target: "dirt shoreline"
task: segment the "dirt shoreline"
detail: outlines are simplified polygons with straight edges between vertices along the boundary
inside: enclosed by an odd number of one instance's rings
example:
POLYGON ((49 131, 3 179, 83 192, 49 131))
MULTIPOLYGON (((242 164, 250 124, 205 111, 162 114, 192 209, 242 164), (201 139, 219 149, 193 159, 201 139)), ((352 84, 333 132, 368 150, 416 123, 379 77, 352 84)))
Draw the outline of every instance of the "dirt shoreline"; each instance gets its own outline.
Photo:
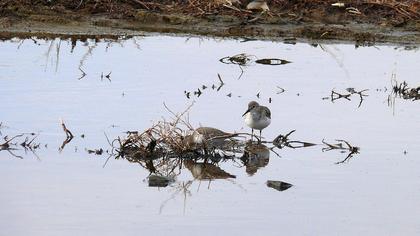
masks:
POLYGON ((171 33, 189 35, 228 37, 281 41, 292 43, 299 42, 310 42, 335 41, 353 43, 357 46, 368 46, 376 44, 420 45, 420 22, 414 21, 397 27, 386 24, 378 25, 377 23, 342 21, 338 23, 326 23, 311 21, 298 21, 276 16, 266 16, 253 22, 245 21, 240 18, 227 15, 216 15, 204 17, 197 17, 179 13, 169 14, 144 11, 138 11, 136 17, 132 19, 124 18, 113 18, 106 14, 88 15, 72 15, 55 13, 41 14, 30 14, 23 17, 8 16, 0 17, 0 39, 4 40, 15 37, 24 38, 32 37, 45 38, 53 38, 57 37, 68 38, 115 38, 127 36, 136 36, 154 33, 171 33))

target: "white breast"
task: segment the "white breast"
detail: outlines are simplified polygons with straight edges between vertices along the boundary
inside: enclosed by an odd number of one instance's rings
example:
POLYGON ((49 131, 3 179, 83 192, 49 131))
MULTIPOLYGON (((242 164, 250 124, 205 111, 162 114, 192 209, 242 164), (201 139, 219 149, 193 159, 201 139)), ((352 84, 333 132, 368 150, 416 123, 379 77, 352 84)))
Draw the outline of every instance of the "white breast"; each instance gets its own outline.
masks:
POLYGON ((258 117, 257 115, 253 115, 253 113, 252 112, 248 112, 245 116, 245 122, 249 127, 254 129, 261 130, 267 127, 271 123, 271 119, 265 116, 262 116, 258 117))

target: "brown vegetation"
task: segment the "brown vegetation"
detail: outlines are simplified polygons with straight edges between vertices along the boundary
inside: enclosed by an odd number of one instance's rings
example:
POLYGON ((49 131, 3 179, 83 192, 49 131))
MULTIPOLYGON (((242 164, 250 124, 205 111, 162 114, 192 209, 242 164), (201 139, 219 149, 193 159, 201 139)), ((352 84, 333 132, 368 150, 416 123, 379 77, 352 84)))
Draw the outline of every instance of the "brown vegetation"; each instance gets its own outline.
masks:
MULTIPOLYGON (((79 0, 75 1, 71 0, 2 0, 0 3, 0 16, 8 16, 23 17, 34 14, 65 14, 74 19, 84 15, 105 14, 114 18, 136 18, 140 11, 169 14, 174 13, 180 13, 192 16, 208 17, 218 15, 226 15, 244 18, 250 17, 253 13, 246 10, 246 4, 250 1, 212 0, 158 0, 79 0)), ((350 20, 366 22, 380 22, 386 19, 400 24, 407 21, 420 19, 420 2, 416 0, 367 0, 353 1, 345 0, 341 1, 333 0, 267 0, 272 16, 280 16, 283 18, 293 19, 297 21, 305 21, 310 20, 324 22, 350 20)))

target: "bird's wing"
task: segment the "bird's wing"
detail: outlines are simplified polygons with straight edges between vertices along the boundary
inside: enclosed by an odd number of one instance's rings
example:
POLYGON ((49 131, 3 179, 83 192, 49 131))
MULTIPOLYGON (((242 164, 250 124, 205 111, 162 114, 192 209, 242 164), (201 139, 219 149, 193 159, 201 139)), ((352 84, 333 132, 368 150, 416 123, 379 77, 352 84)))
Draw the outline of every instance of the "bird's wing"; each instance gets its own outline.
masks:
POLYGON ((206 140, 207 139, 215 137, 224 136, 229 134, 218 129, 210 127, 201 127, 196 129, 197 132, 205 136, 206 140))
POLYGON ((266 116, 271 119, 271 111, 268 109, 270 108, 264 107, 266 112, 266 116))

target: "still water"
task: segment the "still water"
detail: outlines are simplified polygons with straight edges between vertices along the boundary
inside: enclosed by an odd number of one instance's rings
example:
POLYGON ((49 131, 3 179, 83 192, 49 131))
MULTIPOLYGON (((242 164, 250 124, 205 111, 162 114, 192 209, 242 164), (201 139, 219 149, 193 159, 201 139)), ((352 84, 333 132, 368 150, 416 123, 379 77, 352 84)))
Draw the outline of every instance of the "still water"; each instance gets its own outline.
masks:
POLYGON ((24 158, 16 158, 6 151, 0 151, 0 235, 144 235, 240 235, 420 235, 420 145, 420 102, 390 97, 393 79, 415 87, 420 85, 420 50, 386 45, 356 48, 346 44, 285 44, 277 42, 166 36, 147 36, 113 41, 79 41, 72 45, 70 40, 16 39, 0 42, 0 127, 1 137, 33 132, 39 135, 36 140, 40 145, 35 154, 18 147, 13 153, 24 158), (108 155, 87 154, 86 149, 110 149, 104 133, 111 138, 124 135, 126 131, 145 130, 158 121, 170 118, 171 114, 164 107, 163 102, 173 111, 181 112, 194 102, 189 114, 189 120, 194 127, 211 126, 230 132, 249 132, 241 117, 251 99, 271 108, 272 123, 262 134, 269 141, 294 129, 291 139, 321 144, 313 147, 297 149, 274 149, 278 154, 270 152, 269 162, 250 172, 239 160, 221 162, 216 166, 237 178, 207 180, 196 178, 188 168, 182 166, 174 183, 165 188, 148 188, 149 171, 136 163, 111 158, 103 169, 108 155), (218 59, 243 53, 260 58, 281 58, 293 63, 275 66, 252 63, 241 68, 237 65, 222 64, 218 59), (342 164, 336 164, 349 154, 338 150, 323 151, 322 140, 335 144, 337 139, 343 139, 360 148, 360 152, 342 164), (368 89, 361 105, 359 95, 331 102, 331 90, 345 94, 348 87, 358 91, 368 89), (280 180, 294 185, 282 193, 266 186, 266 180, 280 180), (75 137, 62 151, 58 150, 65 138, 59 119, 64 121, 75 137), (224 84, 218 91, 220 74, 224 84), (199 89, 202 93, 199 97, 193 92, 199 89), (190 91, 190 100, 184 93, 190 91))

